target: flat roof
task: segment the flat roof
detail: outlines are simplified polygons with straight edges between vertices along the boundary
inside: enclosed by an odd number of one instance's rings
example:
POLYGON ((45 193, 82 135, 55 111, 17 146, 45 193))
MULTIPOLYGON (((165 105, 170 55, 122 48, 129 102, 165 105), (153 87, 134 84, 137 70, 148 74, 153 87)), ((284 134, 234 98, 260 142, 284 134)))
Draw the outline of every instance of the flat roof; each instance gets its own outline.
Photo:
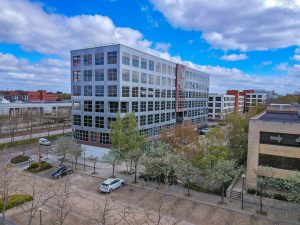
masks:
POLYGON ((279 113, 271 112, 267 112, 263 114, 256 120, 270 121, 281 122, 287 122, 300 123, 300 119, 297 114, 291 113, 279 113))

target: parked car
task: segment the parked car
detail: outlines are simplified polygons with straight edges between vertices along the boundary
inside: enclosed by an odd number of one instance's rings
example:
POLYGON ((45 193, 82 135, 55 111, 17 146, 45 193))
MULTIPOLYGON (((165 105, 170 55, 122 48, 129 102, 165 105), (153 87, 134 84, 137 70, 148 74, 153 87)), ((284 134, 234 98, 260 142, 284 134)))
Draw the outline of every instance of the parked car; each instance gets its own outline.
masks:
POLYGON ((39 140, 39 144, 42 145, 49 146, 51 144, 50 141, 45 138, 40 138, 39 140))
POLYGON ((207 128, 202 128, 204 129, 200 129, 199 132, 200 135, 204 135, 207 134, 208 130, 207 128))
POLYGON ((70 174, 74 171, 73 170, 71 166, 62 166, 60 167, 54 171, 51 175, 52 178, 59 178, 65 175, 70 174))
POLYGON ((121 186, 125 185, 125 181, 121 178, 110 178, 106 180, 100 185, 99 191, 100 190, 102 192, 109 193, 118 188, 123 187, 121 186))

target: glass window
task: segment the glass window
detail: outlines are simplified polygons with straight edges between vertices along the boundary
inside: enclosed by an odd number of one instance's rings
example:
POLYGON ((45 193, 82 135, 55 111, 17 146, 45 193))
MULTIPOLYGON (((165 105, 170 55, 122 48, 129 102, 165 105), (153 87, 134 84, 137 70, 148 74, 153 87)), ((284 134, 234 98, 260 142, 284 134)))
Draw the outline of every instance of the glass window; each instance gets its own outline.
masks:
POLYGON ((155 114, 155 121, 153 122, 158 123, 159 123, 160 119, 159 120, 160 116, 159 114, 155 114))
POLYGON ((104 112, 104 101, 95 101, 95 112, 104 112))
POLYGON ((116 64, 117 62, 117 51, 112 51, 114 52, 107 52, 107 64, 116 64))
POLYGON ((171 98, 171 90, 167 90, 167 98, 171 98))
POLYGON ((72 95, 75 96, 80 96, 81 94, 81 86, 74 85, 72 88, 72 95))
POLYGON ((132 112, 139 112, 138 102, 132 102, 132 112))
POLYGON ((130 65, 130 55, 131 54, 124 52, 122 54, 122 64, 126 65, 130 65))
POLYGON ((128 81, 129 83, 130 79, 130 71, 126 69, 122 69, 122 80, 124 81, 128 81))
POLYGON ((84 96, 92 96, 92 92, 93 94, 92 90, 92 86, 91 85, 87 85, 85 86, 84 87, 84 96))
POLYGON ((141 87, 140 97, 147 97, 147 89, 143 87, 141 87))
POLYGON ((73 124, 79 126, 81 126, 81 115, 73 115, 73 124))
POLYGON ((166 97, 166 90, 162 90, 161 93, 161 97, 164 98, 166 97))
POLYGON ((161 101, 161 110, 165 110, 166 104, 166 102, 165 101, 161 101))
POLYGON ((73 82, 80 82, 81 80, 81 71, 73 71, 73 79, 72 77, 73 82))
POLYGON ((81 110, 81 102, 79 101, 73 101, 73 110, 81 110))
POLYGON ((167 66, 164 64, 162 64, 162 73, 166 74, 167 72, 167 66))
POLYGON ((148 111, 153 111, 153 101, 149 101, 148 104, 148 111))
POLYGON ((160 102, 159 101, 155 101, 155 111, 159 111, 160 109, 160 102))
POLYGON ((104 97, 104 85, 96 85, 95 88, 95 96, 98 97, 104 97))
POLYGON ((154 84, 154 75, 150 74, 148 75, 149 77, 149 84, 154 84))
POLYGON ((139 97, 139 87, 133 87, 132 90, 132 97, 139 97))
POLYGON ((147 74, 145 73, 141 73, 141 83, 147 84, 147 74))
POLYGON ((125 113, 129 112, 129 103, 127 102, 121 102, 121 113, 125 113))
POLYGON ((141 68, 143 69, 147 69, 147 59, 145 58, 141 58, 141 68))
POLYGON ((155 96, 156 98, 160 98, 160 91, 161 90, 157 89, 155 91, 155 96))
POLYGON ((95 56, 95 65, 104 65, 104 53, 96 53, 95 56))
POLYGON ((151 98, 154 96, 154 89, 152 88, 148 88, 148 97, 151 98))
POLYGON ((148 115, 148 124, 153 124, 153 115, 148 115))
POLYGON ((165 86, 166 86, 166 77, 162 77, 162 85, 165 86))
POLYGON ((95 127, 98 128, 104 128, 104 117, 102 117, 96 116, 95 119, 95 127))
POLYGON ((149 61, 149 69, 150 71, 154 71, 154 61, 150 60, 149 61))
POLYGON ((132 82, 138 83, 139 81, 139 72, 135 71, 132 71, 132 82))
POLYGON ((74 134, 74 138, 77 140, 88 141, 88 131, 80 130, 75 130, 74 134))
POLYGON ((162 113, 161 116, 161 122, 165 122, 165 113, 162 113))
POLYGON ((139 57, 134 55, 132 55, 132 66, 135 67, 139 67, 139 57))
POLYGON ((160 85, 160 76, 156 76, 155 83, 156 85, 160 85))
POLYGON ((141 116, 140 117, 140 126, 145 126, 146 124, 146 117, 147 116, 143 115, 141 116))
POLYGON ((159 73, 161 73, 161 63, 157 62, 156 63, 156 70, 155 71, 159 73))
POLYGON ((88 127, 92 127, 93 126, 92 121, 92 116, 86 116, 85 114, 84 119, 84 126, 88 127))
POLYGON ((113 113, 117 113, 119 110, 119 102, 109 102, 109 112, 113 113))
POLYGON ((108 95, 106 96, 111 97, 117 97, 118 96, 118 92, 117 85, 108 85, 108 89, 107 92, 108 90, 108 95))
POLYGON ((96 69, 95 72, 95 81, 104 81, 104 69, 96 69))
POLYGON ((130 97, 130 87, 126 86, 123 86, 122 89, 122 97, 130 97))
POLYGON ((84 55, 84 66, 88 66, 92 65, 92 54, 88 54, 84 55))
POLYGON ((74 67, 80 66, 80 62, 81 56, 79 55, 75 56, 73 56, 72 61, 73 68, 74 67))
POLYGON ((116 68, 112 68, 107 70, 108 81, 117 81, 117 69, 116 68))
POLYGON ((107 133, 99 133, 100 137, 99 139, 99 143, 104 144, 110 144, 109 134, 107 133))
POLYGON ((92 112, 93 111, 92 106, 92 101, 84 101, 84 111, 88 112, 92 112))
POLYGON ((141 113, 142 112, 146 112, 147 110, 147 102, 143 101, 142 103, 141 101, 140 108, 141 113))
POLYGON ((92 70, 84 70, 84 81, 92 81, 92 70))

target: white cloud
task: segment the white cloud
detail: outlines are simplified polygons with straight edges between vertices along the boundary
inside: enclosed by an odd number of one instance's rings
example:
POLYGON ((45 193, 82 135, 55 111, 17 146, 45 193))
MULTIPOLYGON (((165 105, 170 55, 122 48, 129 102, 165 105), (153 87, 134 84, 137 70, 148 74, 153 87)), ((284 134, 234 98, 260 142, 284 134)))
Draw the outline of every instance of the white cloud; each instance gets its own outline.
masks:
POLYGON ((222 60, 227 61, 239 61, 248 59, 248 56, 245 54, 231 54, 229 55, 225 55, 221 57, 222 60))
POLYGON ((159 10, 173 26, 182 28, 188 30, 198 31, 202 33, 202 37, 215 48, 219 48, 224 50, 233 49, 238 49, 242 51, 259 50, 282 48, 294 45, 300 46, 300 13, 299 0, 260 0, 242 1, 232 0, 220 1, 198 0, 182 0, 178 1, 164 0, 151 0, 157 10, 159 10))
POLYGON ((170 43, 158 42, 157 42, 155 46, 155 50, 156 48, 159 52, 160 51, 166 52, 170 49, 171 45, 170 43))
POLYGON ((300 61, 300 55, 295 55, 290 59, 292 59, 296 61, 300 61))

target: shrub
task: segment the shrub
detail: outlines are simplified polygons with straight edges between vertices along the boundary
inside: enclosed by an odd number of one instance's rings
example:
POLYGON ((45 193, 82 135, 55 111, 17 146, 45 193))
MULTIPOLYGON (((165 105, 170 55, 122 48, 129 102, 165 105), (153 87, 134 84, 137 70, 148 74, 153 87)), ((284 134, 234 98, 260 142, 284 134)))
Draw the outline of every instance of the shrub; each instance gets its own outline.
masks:
POLYGON ((27 170, 32 173, 38 173, 42 171, 48 170, 48 169, 52 168, 52 165, 49 163, 45 161, 42 161, 40 167, 39 164, 37 162, 33 163, 29 166, 27 170))
MULTIPOLYGON (((25 203, 26 202, 33 200, 32 196, 28 194, 15 194, 11 196, 10 197, 8 203, 6 207, 6 211, 7 210, 20 205, 25 203)), ((0 212, 4 211, 3 210, 3 202, 1 198, 0 200, 0 212)))
POLYGON ((21 155, 19 155, 17 156, 12 158, 10 161, 12 164, 15 164, 27 161, 31 158, 30 157, 21 155))
POLYGON ((254 189, 248 189, 247 192, 249 194, 255 195, 256 194, 256 190, 254 189))

